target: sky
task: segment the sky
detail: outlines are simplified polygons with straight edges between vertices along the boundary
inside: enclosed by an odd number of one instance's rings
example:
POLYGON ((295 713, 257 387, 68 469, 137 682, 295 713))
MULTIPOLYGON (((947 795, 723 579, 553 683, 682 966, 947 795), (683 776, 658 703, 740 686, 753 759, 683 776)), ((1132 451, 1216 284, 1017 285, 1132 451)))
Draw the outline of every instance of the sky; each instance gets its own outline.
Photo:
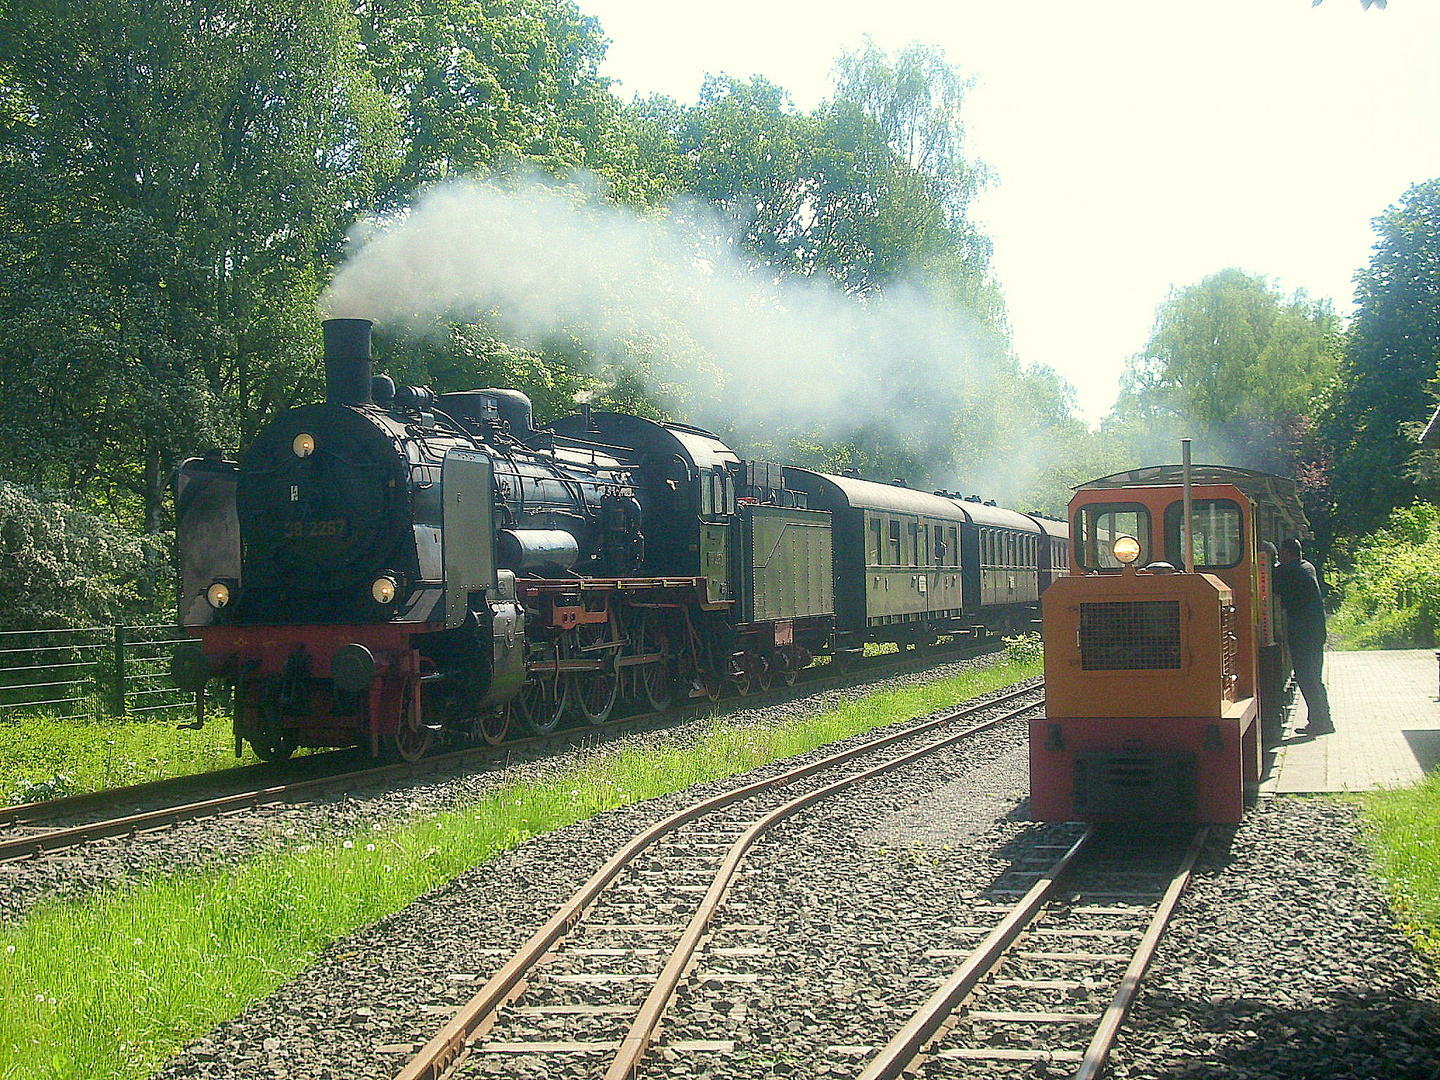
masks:
POLYGON ((1231 266, 1265 277, 1282 290, 1328 299, 1343 316, 1352 311, 1353 275, 1367 264, 1375 239, 1372 221, 1416 182, 1440 177, 1440 1, 1390 0, 1389 7, 1365 9, 1355 0, 1092 0, 789 0, 692 6, 665 0, 577 0, 582 12, 596 16, 611 43, 603 69, 622 98, 657 93, 693 104, 706 74, 761 75, 786 89, 797 109, 810 110, 830 95, 833 61, 869 37, 892 54, 913 41, 937 46, 974 83, 963 109, 969 153, 994 175, 973 213, 994 244, 993 265, 1007 300, 1016 352, 1022 363, 1052 367, 1075 387, 1079 413, 1093 424, 1110 410, 1126 360, 1144 348, 1159 305, 1170 292, 1231 266))

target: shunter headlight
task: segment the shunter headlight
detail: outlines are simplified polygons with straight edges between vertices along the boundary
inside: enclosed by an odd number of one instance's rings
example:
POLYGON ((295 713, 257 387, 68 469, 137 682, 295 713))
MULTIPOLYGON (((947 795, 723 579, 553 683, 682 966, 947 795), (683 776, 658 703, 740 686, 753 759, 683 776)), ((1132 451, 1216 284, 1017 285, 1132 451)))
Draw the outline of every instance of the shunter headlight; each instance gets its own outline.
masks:
POLYGON ((1140 543, 1134 536, 1122 535, 1116 539, 1112 547, 1112 553, 1119 562, 1127 566, 1135 562, 1140 554, 1140 543))
POLYGON ((228 583, 223 581, 215 581, 207 588, 205 596, 207 601, 211 607, 217 610, 225 607, 231 601, 231 589, 228 583))
POLYGON ((382 575, 373 581, 371 587, 371 594, 374 601, 381 606, 387 606, 394 602, 398 589, 398 584, 394 577, 387 575, 382 575))
POLYGON ((313 436, 307 433, 300 433, 295 436, 292 442, 292 450, 296 456, 303 459, 309 457, 315 450, 315 440, 313 436))

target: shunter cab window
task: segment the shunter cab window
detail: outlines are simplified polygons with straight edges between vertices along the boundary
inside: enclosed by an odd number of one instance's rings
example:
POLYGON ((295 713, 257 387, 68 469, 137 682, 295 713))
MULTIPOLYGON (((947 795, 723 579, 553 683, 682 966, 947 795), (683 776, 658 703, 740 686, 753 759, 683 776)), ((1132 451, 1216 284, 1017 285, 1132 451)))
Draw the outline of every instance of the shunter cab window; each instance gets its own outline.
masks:
POLYGON ((1151 561, 1149 549, 1151 530, 1149 511, 1140 503, 1105 503, 1085 505, 1077 510, 1073 524, 1073 539, 1077 563, 1085 570, 1117 570, 1122 566, 1112 555, 1113 542, 1121 535, 1131 535, 1139 541, 1141 551, 1137 564, 1142 566, 1151 561))
MULTIPOLYGON (((1240 506, 1232 500, 1194 500, 1192 515, 1192 546, 1196 570, 1225 569, 1237 566, 1244 560, 1245 550, 1243 531, 1243 518, 1240 506)), ((1184 519, 1183 500, 1171 503, 1166 509, 1164 518, 1166 559, 1178 568, 1184 567, 1182 535, 1184 519)))

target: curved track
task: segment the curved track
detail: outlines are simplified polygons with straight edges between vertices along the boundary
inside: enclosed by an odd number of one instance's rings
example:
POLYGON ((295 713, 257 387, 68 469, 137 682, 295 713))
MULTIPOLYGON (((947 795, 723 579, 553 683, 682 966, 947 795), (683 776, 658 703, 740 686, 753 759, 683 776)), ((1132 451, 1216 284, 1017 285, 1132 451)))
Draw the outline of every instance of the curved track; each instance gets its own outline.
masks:
POLYGON ((814 802, 1039 707, 1044 702, 1035 688, 960 710, 690 806, 633 838, 577 891, 402 1070, 397 1080, 434 1080, 449 1075, 470 1056, 595 1054, 611 1061, 604 1074, 611 1080, 633 1076, 656 1037, 661 1021, 733 879, 746 851, 767 829, 814 802), (858 758, 884 755, 881 760, 837 779, 805 785, 858 758), (993 713, 963 729, 907 748, 938 728, 993 713), (620 1003, 626 996, 616 986, 649 987, 641 1002, 620 1003), (1029 699, 1017 708, 1001 711, 1018 697, 1029 699))

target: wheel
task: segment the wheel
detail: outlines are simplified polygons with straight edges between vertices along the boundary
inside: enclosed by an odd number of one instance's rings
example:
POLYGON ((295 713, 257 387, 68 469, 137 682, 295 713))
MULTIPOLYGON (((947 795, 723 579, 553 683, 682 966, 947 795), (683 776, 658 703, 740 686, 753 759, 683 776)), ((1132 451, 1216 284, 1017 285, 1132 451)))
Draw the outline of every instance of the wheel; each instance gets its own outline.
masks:
POLYGON ((737 694, 742 697, 748 696, 756 687, 759 683, 757 666, 748 654, 740 657, 733 661, 730 676, 730 681, 737 694))
POLYGON ((669 657, 668 638, 647 616, 642 623, 638 648, 641 654, 646 655, 657 653, 662 657, 660 661, 643 665, 639 668, 638 679, 644 700, 652 710, 659 712, 669 707, 673 698, 675 680, 672 661, 669 657))
POLYGON ((249 741, 258 758, 266 762, 277 762, 286 760, 292 755, 298 744, 297 734, 292 729, 276 730, 260 736, 252 736, 249 741))
MULTIPOLYGON (((572 704, 578 715, 592 725, 603 724, 608 719, 618 697, 619 677, 613 668, 603 668, 599 670, 571 673, 569 677, 573 682, 571 689, 572 704)), ((577 630, 578 648, 568 654, 588 659, 598 658, 608 662, 614 659, 614 650, 598 648, 610 642, 608 624, 582 624, 577 630)))
POLYGON ((429 749, 433 741, 433 731, 417 723, 418 718, 412 706, 416 687, 413 682, 408 681, 402 690, 402 702, 400 716, 393 736, 394 750, 400 759, 411 762, 419 761, 429 749))
POLYGON ((778 653, 776 657, 778 668, 778 676, 783 682, 785 686, 790 687, 795 684, 801 664, 799 656, 787 647, 778 653))
MULTIPOLYGON (((567 707, 569 698, 569 680, 556 671, 536 671, 531 674, 512 704, 525 726, 535 735, 548 735, 555 731, 567 707)), ((552 644, 547 646, 545 659, 552 663, 559 657, 559 648, 552 644)))
POLYGON ((473 739, 494 746, 505 742, 513 708, 513 703, 503 707, 491 709, 471 725, 471 735, 473 739))

